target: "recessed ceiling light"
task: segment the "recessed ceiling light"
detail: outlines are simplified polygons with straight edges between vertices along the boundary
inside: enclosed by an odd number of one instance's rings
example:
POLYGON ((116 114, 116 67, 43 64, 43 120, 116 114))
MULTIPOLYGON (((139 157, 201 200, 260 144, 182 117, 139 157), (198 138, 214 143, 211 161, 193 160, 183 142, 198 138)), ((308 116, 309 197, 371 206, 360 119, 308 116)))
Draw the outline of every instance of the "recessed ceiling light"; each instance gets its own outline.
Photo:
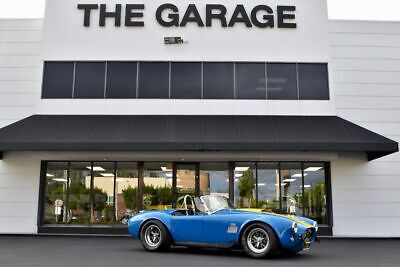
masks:
POLYGON ((167 167, 163 166, 161 168, 162 171, 167 172, 172 172, 172 169, 168 169, 167 167))
POLYGON ((266 186, 266 183, 258 183, 258 186, 266 186))
MULTIPOLYGON (((296 174, 295 174, 290 177, 297 178, 301 178, 302 176, 302 174, 300 173, 296 174)), ((309 174, 304 174, 304 176, 307 176, 309 174)))
MULTIPOLYGON (((105 171, 105 169, 99 166, 94 166, 93 169, 93 171, 102 172, 100 171, 105 171)), ((91 170, 91 166, 87 166, 86 168, 90 170, 91 170)))
POLYGON ((52 180, 59 182, 67 182, 67 179, 63 178, 53 178, 52 180))
POLYGON ((236 177, 238 178, 243 177, 243 173, 236 173, 235 176, 236 177))
POLYGON ((47 173, 46 176, 49 177, 54 177, 54 175, 52 174, 47 173))
MULTIPOLYGON (((281 183, 281 186, 286 186, 288 184, 286 183, 281 183)), ((275 184, 275 186, 279 186, 279 184, 275 184)))
POLYGON ((304 170, 306 172, 314 172, 322 169, 324 167, 309 167, 304 170))
POLYGON ((249 170, 251 168, 249 167, 235 167, 235 171, 240 172, 244 172, 249 170))
POLYGON ((284 179, 283 182, 293 182, 297 180, 298 179, 292 178, 294 179, 284 179))
POLYGON ((99 175, 106 177, 114 177, 114 174, 112 173, 102 173, 99 175))
POLYGON ((311 188, 311 185, 304 185, 304 188, 311 188))

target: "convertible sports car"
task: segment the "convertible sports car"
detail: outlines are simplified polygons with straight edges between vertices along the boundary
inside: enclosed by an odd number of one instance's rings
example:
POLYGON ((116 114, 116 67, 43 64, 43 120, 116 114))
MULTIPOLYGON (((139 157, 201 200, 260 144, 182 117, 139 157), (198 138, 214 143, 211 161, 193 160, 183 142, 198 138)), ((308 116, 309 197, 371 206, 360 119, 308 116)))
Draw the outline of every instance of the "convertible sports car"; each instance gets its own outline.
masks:
POLYGON ((267 213, 260 210, 239 210, 234 208, 227 198, 219 196, 203 196, 195 199, 188 195, 183 198, 183 202, 180 209, 157 211, 143 211, 129 218, 128 227, 130 234, 139 239, 146 250, 151 251, 157 251, 166 249, 173 245, 177 246, 198 247, 229 248, 236 248, 243 249, 250 257, 260 258, 272 255, 279 251, 287 253, 296 253, 310 248, 311 244, 317 240, 318 226, 316 222, 307 218, 267 213))

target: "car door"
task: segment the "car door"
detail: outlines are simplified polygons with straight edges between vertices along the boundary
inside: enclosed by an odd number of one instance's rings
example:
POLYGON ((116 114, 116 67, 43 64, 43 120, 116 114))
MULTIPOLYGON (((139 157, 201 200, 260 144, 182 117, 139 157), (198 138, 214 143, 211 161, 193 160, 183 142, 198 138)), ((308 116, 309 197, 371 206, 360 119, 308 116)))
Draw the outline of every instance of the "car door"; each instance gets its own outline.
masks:
POLYGON ((205 243, 223 245, 230 245, 235 243, 237 238, 237 233, 240 226, 235 222, 233 218, 230 214, 229 210, 224 210, 208 215, 204 215, 204 233, 205 233, 204 237, 205 243))
POLYGON ((173 237, 175 242, 180 243, 204 243, 202 239, 204 232, 204 214, 200 213, 199 214, 183 216, 172 216, 173 237))

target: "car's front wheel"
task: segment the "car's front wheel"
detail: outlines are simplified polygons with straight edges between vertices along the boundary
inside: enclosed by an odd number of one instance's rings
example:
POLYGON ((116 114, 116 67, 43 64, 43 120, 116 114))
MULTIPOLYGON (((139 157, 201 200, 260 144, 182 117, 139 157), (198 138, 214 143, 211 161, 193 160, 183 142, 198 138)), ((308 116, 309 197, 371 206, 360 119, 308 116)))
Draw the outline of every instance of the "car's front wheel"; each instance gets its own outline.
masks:
POLYGON ((140 237, 142 245, 146 250, 151 251, 161 251, 169 248, 171 244, 171 239, 169 233, 167 229, 161 222, 152 220, 148 222, 143 226, 141 230, 140 237))
POLYGON ((243 234, 241 239, 241 243, 242 247, 246 253, 250 256, 254 258, 263 258, 275 254, 278 248, 278 241, 274 231, 268 225, 260 223, 255 223, 246 228, 243 234))

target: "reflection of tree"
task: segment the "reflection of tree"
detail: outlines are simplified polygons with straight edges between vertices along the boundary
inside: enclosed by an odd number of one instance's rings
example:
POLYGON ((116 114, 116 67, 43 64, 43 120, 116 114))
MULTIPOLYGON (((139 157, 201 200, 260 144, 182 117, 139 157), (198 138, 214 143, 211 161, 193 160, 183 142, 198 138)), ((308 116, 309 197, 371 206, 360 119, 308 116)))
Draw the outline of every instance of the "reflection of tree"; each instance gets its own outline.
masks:
POLYGON ((322 218, 325 218, 326 209, 325 200, 325 185, 324 181, 321 181, 315 185, 304 192, 305 214, 307 216, 318 221, 320 223, 324 223, 322 218))
POLYGON ((127 209, 134 210, 136 207, 136 199, 137 189, 130 186, 123 190, 122 190, 124 201, 124 203, 127 209))
POLYGON ((152 206, 161 205, 169 205, 172 203, 172 199, 171 188, 167 187, 159 187, 149 186, 145 186, 144 190, 144 194, 146 195, 150 195, 151 197, 151 204, 152 206))
POLYGON ((80 209, 86 211, 88 211, 90 207, 90 189, 88 189, 84 186, 81 184, 71 184, 68 189, 67 193, 69 196, 68 201, 68 205, 69 209, 75 210, 80 209))
POLYGON ((240 198, 240 202, 239 204, 241 208, 245 205, 244 200, 247 200, 246 203, 248 207, 251 207, 255 201, 253 197, 253 191, 255 187, 255 179, 252 170, 247 170, 249 171, 244 172, 242 178, 240 178, 238 186, 239 194, 240 198))
POLYGON ((64 190, 65 185, 62 183, 49 183, 47 186, 47 191, 48 193, 47 198, 48 196, 47 202, 48 200, 49 204, 54 204, 55 200, 59 199, 63 200, 65 199, 64 190))

